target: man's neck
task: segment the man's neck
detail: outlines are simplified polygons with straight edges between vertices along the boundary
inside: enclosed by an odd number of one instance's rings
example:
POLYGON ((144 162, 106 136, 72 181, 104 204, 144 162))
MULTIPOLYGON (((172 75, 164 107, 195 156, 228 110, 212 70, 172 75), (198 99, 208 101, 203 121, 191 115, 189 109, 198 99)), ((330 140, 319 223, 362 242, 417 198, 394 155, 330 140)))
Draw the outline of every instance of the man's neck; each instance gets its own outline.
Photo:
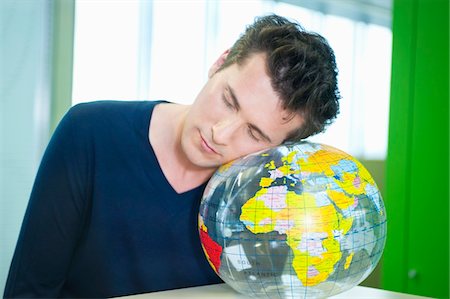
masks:
POLYGON ((215 170, 210 168, 203 168, 191 163, 182 149, 181 144, 181 136, 185 117, 188 111, 190 106, 174 104, 160 104, 156 106, 152 116, 149 134, 149 139, 161 168, 168 181, 177 193, 182 193, 195 188, 207 181, 211 176, 215 170))

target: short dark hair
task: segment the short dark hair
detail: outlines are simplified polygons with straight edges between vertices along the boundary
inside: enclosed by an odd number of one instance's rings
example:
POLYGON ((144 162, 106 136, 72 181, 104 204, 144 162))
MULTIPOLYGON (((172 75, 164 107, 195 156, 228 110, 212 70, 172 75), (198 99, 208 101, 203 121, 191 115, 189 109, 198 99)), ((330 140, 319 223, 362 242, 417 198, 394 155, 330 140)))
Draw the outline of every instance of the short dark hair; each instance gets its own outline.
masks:
POLYGON ((321 132, 334 120, 339 112, 339 102, 340 96, 337 84, 337 68, 334 53, 325 38, 316 33, 308 32, 299 24, 277 15, 270 15, 256 18, 254 23, 248 26, 245 31, 234 44, 219 71, 235 63, 242 65, 252 54, 261 53, 266 54, 266 70, 271 79, 272 87, 282 100, 283 108, 294 113, 298 113, 304 118, 305 122, 303 126, 291 134, 286 141, 296 141, 321 132))

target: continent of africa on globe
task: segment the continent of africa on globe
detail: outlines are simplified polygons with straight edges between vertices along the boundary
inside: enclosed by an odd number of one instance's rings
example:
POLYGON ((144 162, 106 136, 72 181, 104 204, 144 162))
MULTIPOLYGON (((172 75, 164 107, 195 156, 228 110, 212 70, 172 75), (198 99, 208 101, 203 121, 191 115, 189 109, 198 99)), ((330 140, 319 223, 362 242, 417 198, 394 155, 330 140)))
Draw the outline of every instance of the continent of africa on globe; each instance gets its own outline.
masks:
POLYGON ((386 237, 386 213, 380 193, 372 177, 360 162, 348 154, 329 146, 308 142, 299 142, 284 145, 262 152, 249 155, 224 165, 213 175, 206 188, 201 202, 199 214, 199 231, 203 249, 210 264, 223 281, 239 292, 247 295, 270 298, 317 298, 328 297, 345 291, 360 283, 372 272, 381 257, 386 237))

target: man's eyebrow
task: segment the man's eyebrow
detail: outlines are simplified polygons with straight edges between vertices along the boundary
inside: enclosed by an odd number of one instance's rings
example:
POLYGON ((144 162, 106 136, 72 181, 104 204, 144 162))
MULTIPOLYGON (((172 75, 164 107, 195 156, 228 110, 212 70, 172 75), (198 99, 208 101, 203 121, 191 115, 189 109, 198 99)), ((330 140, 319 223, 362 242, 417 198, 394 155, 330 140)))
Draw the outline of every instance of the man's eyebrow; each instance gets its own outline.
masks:
MULTIPOLYGON (((233 89, 232 90, 231 86, 227 85, 226 88, 227 92, 228 91, 233 102, 233 104, 236 110, 239 111, 240 109, 239 101, 238 100, 233 89)), ((256 131, 263 139, 270 143, 272 143, 272 141, 269 136, 256 126, 252 124, 249 124, 249 125, 251 129, 256 131)))

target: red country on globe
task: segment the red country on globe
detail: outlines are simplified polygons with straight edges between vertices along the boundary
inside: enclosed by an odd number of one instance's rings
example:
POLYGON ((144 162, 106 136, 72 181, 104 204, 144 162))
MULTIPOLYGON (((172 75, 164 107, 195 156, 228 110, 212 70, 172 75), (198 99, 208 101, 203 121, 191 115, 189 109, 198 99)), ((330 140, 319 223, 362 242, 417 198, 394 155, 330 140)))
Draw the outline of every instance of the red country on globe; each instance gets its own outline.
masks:
POLYGON ((203 248, 207 256, 208 260, 215 271, 217 273, 219 273, 220 266, 221 262, 220 258, 222 253, 223 248, 211 238, 208 234, 204 225, 202 225, 200 229, 200 237, 202 245, 203 248))

